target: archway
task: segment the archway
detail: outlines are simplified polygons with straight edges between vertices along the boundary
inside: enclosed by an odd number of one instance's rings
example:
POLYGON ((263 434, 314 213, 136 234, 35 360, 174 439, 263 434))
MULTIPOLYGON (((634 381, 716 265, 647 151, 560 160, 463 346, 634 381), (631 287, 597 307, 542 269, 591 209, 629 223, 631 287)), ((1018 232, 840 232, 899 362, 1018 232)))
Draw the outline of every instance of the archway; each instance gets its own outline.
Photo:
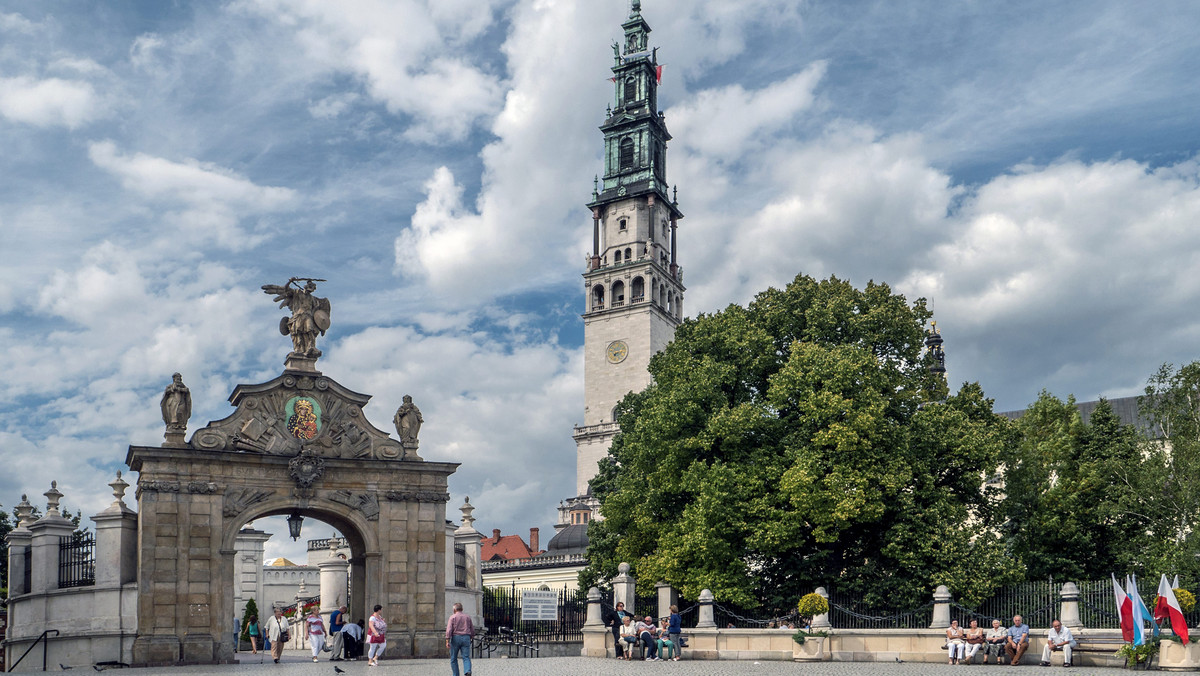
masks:
POLYGON ((426 462, 417 455, 415 436, 401 443, 373 426, 361 412, 369 399, 314 371, 289 370, 265 384, 237 386, 230 398, 235 412, 196 431, 189 441, 156 447, 130 446, 126 462, 138 474, 138 636, 134 644, 135 665, 226 662, 233 660, 232 621, 235 612, 231 588, 237 534, 245 523, 268 515, 306 514, 333 525, 351 541, 351 603, 361 609, 379 602, 391 627, 386 656, 444 656, 445 580, 445 507, 448 477, 458 464, 426 462))

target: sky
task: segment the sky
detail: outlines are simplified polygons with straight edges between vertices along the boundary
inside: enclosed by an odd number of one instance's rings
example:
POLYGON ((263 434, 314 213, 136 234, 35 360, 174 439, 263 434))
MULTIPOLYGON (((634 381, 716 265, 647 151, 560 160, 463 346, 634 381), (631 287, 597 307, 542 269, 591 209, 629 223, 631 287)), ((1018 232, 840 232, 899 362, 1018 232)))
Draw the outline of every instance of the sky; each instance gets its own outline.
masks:
MULTIPOLYGON (((276 331, 281 311, 258 288, 294 277, 319 277, 334 310, 318 368, 348 388, 374 396, 365 414, 382 430, 405 393, 422 409, 421 455, 463 464, 450 480, 449 519, 469 495, 480 531, 551 535, 559 500, 574 495, 575 451, 570 432, 583 413, 582 274, 592 226, 585 206, 601 164, 601 121, 612 98, 610 46, 630 8, 626 0, 254 0, 109 2, 0 0, 0 461, 0 504, 9 511, 26 492, 35 500, 57 479, 66 506, 93 515, 113 500, 106 485, 122 466, 128 446, 160 443, 163 429, 157 401, 177 370, 193 393, 192 431, 229 413, 228 396, 235 384, 265 382, 280 372, 291 342, 276 331)), ((1024 408, 1043 390, 1084 400, 1137 394, 1158 365, 1200 359, 1200 231, 1199 6, 1189 2, 806 2, 775 0, 644 0, 643 9, 664 67, 660 99, 670 131, 667 176, 680 192, 679 261, 686 272, 685 314, 714 312, 802 274, 887 282, 908 298, 930 298, 944 338, 951 385, 979 381, 999 411, 1024 408)), ((305 557, 278 518, 255 524, 274 533, 266 556, 305 557)), ((304 537, 328 537, 330 528, 310 524, 304 537)))

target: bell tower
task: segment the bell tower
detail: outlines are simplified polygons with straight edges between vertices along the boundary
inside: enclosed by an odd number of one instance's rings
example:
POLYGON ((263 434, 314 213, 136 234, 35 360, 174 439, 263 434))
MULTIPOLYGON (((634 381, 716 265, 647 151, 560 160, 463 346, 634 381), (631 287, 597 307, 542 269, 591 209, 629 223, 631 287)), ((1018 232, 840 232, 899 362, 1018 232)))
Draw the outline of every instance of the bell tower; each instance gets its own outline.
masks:
POLYGON ((651 356, 669 344, 683 315, 682 271, 676 260, 677 223, 682 216, 674 193, 668 194, 666 175, 666 144, 671 138, 658 105, 657 89, 661 74, 656 48, 648 47, 649 26, 641 15, 641 1, 634 0, 628 20, 624 24, 624 45, 614 43, 614 101, 600 127, 605 142, 603 177, 597 180, 589 206, 593 219, 592 251, 583 274, 585 295, 585 406, 583 426, 576 426, 573 436, 577 444, 577 500, 588 500, 588 481, 597 473, 597 463, 605 457, 617 428, 613 409, 628 392, 641 390, 651 382, 647 368, 651 356))

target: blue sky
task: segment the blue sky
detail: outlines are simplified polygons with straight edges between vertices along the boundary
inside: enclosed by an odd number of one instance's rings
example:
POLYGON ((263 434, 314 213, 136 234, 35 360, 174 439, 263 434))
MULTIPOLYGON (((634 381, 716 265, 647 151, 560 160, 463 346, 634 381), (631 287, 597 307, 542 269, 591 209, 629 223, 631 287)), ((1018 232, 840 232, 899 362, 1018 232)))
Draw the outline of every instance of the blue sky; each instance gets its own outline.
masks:
MULTIPOLYGON (((366 413, 383 429, 405 392, 423 408, 422 455, 464 463, 452 480, 452 509, 470 494, 481 530, 550 532, 557 500, 573 493, 574 453, 570 426, 582 419, 582 269, 591 231, 585 204, 600 166, 602 116, 610 97, 611 43, 629 9, 625 0, 395 0, 88 3, 0 1, 0 294, 0 456, 13 471, 0 478, 0 503, 10 510, 22 492, 40 494, 56 478, 70 505, 98 512, 128 446, 161 440, 158 396, 179 370, 195 399, 191 430, 227 414, 226 397, 236 383, 264 381, 279 372, 289 345, 275 330, 280 313, 257 288, 295 275, 327 278, 334 320, 319 367, 347 387, 376 396, 366 413)), ((888 282, 907 296, 934 298, 952 382, 979 381, 1001 410, 1022 408, 1043 389, 1084 399, 1135 394, 1158 364, 1197 359, 1200 183, 1196 30, 1200 11, 1193 3, 645 1, 643 9, 666 69, 660 98, 672 133, 667 175, 679 188, 687 315, 714 311, 801 273, 888 282)), ((303 555, 276 542, 268 554, 303 555)))

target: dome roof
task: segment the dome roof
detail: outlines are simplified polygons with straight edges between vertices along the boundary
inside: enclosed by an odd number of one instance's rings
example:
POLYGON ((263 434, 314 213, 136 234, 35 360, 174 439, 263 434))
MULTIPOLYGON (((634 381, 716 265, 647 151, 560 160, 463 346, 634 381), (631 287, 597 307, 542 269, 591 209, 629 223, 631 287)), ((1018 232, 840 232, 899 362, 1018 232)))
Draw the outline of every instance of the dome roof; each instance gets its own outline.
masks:
POLYGON ((587 524, 572 524, 559 531, 549 542, 545 554, 551 556, 586 553, 588 543, 587 524))

